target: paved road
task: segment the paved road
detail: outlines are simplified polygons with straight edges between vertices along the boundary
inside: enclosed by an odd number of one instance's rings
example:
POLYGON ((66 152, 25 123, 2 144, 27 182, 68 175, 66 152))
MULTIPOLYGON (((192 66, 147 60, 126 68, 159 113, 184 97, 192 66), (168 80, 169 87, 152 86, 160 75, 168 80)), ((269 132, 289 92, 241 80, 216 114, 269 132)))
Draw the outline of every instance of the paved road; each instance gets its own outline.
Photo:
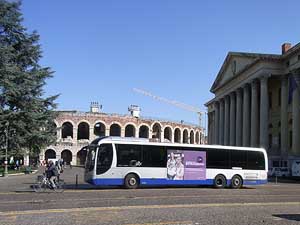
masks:
POLYGON ((0 178, 0 224, 74 224, 174 224, 281 224, 300 224, 300 184, 282 183, 278 184, 270 183, 266 185, 237 190, 227 189, 220 190, 206 187, 198 188, 148 188, 133 190, 126 190, 117 188, 111 189, 98 189, 85 184, 82 180, 82 170, 77 167, 71 170, 67 169, 63 177, 69 185, 67 190, 63 193, 49 193, 15 192, 12 184, 17 184, 19 189, 29 190, 28 187, 35 175, 18 177, 0 178), (79 174, 79 189, 75 189, 75 174, 79 174))

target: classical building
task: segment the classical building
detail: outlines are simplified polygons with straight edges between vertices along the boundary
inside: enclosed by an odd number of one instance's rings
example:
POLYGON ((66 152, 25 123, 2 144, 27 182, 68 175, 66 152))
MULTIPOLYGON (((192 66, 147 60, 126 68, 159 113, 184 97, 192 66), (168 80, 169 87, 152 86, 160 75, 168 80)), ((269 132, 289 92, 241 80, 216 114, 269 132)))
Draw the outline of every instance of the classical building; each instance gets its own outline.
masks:
POLYGON ((268 153, 270 161, 270 167, 281 166, 290 166, 291 161, 300 156, 300 93, 298 88, 300 72, 300 43, 292 47, 289 43, 282 44, 282 54, 268 54, 237 52, 229 52, 210 90, 216 96, 205 104, 208 108, 208 144, 239 146, 264 147, 268 153))
POLYGON ((151 138, 157 141, 164 141, 177 143, 204 144, 204 130, 196 125, 185 123, 183 121, 179 122, 141 117, 139 107, 135 106, 130 106, 130 115, 109 114, 100 112, 99 104, 95 103, 92 103, 90 112, 66 111, 60 111, 55 121, 57 128, 57 141, 55 145, 49 146, 40 153, 40 160, 51 158, 63 158, 68 164, 70 162, 74 165, 81 165, 85 162, 86 147, 91 141, 100 136, 111 136, 130 137, 151 138))

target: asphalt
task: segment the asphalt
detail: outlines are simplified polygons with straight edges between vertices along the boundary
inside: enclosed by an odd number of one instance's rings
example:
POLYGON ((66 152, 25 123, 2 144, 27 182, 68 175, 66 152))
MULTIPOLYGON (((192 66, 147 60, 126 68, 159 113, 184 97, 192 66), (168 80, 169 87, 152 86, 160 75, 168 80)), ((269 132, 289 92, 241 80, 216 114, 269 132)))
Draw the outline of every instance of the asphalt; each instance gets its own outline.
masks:
POLYGON ((0 225, 18 224, 22 225, 29 224, 35 225, 50 224, 70 224, 74 225, 99 224, 141 224, 145 225, 152 224, 219 224, 223 225, 232 224, 300 224, 300 184, 296 182, 271 182, 266 185, 247 187, 238 190, 230 189, 215 189, 210 187, 160 188, 144 188, 133 190, 128 190, 116 187, 112 188, 94 187, 83 182, 83 169, 73 167, 73 169, 67 168, 62 176, 67 184, 67 189, 62 193, 49 192, 45 193, 33 193, 30 187, 38 174, 24 175, 4 178, 0 178, 0 225), (78 187, 74 184, 78 175, 78 187))

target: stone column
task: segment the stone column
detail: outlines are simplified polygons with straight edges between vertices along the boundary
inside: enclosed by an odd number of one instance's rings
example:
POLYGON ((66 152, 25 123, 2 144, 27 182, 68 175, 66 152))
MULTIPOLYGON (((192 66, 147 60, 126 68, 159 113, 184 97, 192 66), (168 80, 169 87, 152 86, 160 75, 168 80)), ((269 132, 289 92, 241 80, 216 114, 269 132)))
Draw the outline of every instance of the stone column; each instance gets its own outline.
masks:
POLYGON ((78 128, 74 126, 73 129, 73 142, 77 142, 78 132, 78 128))
POLYGON ((164 142, 164 132, 165 131, 161 130, 160 135, 160 141, 163 142, 164 142))
POLYGON ((92 140, 96 139, 96 135, 94 133, 94 127, 90 127, 89 132, 89 141, 94 141, 92 140))
POLYGON ((251 85, 251 147, 256 147, 258 146, 258 142, 259 122, 258 101, 258 91, 257 80, 254 80, 251 85))
POLYGON ((236 144, 235 140, 236 138, 236 101, 235 94, 234 92, 230 94, 230 130, 229 128, 230 136, 230 144, 231 146, 235 146, 236 144))
POLYGON ((260 79, 260 88, 261 92, 260 97, 260 147, 262 147, 266 149, 267 150, 269 146, 268 139, 268 128, 269 118, 268 114, 269 110, 268 88, 268 77, 264 76, 260 79))
POLYGON ((292 140, 292 150, 293 154, 298 154, 300 151, 300 99, 299 84, 298 80, 300 79, 300 75, 294 75, 294 78, 297 83, 298 87, 293 91, 292 112, 293 116, 292 133, 293 132, 292 140))
POLYGON ((125 137, 125 128, 121 127, 121 135, 120 133, 121 136, 119 137, 125 137))
POLYGON ((110 128, 106 128, 105 131, 105 136, 110 136, 110 128))
POLYGON ((288 110, 287 112, 288 106, 288 81, 287 76, 283 76, 281 80, 281 128, 280 126, 281 132, 281 144, 280 148, 281 150, 281 154, 286 154, 288 151, 288 110))
POLYGON ((229 96, 226 96, 225 99, 225 110, 224 127, 224 145, 229 145, 229 133, 230 135, 229 131, 230 127, 229 128, 230 114, 230 109, 229 96))
POLYGON ((248 85, 245 85, 244 87, 243 104, 243 146, 248 147, 250 146, 250 109, 250 90, 248 85))
POLYGON ((239 88, 236 92, 236 146, 242 146, 242 128, 243 122, 242 118, 243 112, 243 107, 242 90, 240 89, 239 88))
POLYGON ((219 144, 219 125, 220 109, 220 104, 217 102, 215 102, 215 121, 214 125, 215 125, 214 131, 215 133, 214 138, 215 136, 214 144, 219 144))
POLYGON ((56 131, 57 137, 57 141, 60 141, 62 138, 62 126, 58 127, 57 127, 56 131))
POLYGON ((224 145, 224 99, 221 99, 220 102, 220 110, 219 125, 219 143, 220 145, 224 145))

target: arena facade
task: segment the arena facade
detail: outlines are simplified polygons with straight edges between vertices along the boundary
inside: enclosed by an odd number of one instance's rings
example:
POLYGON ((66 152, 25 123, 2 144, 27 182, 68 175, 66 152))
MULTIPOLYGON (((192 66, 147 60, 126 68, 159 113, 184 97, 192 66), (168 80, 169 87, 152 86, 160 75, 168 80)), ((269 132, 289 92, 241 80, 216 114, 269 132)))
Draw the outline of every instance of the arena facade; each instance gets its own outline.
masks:
POLYGON ((49 146, 45 149, 41 151, 40 160, 56 158, 63 158, 67 164, 78 165, 83 165, 85 161, 86 151, 86 146, 94 139, 101 136, 112 136, 144 138, 151 138, 157 141, 177 143, 198 144, 204 144, 204 129, 196 125, 184 123, 183 121, 177 122, 157 119, 145 118, 139 116, 139 111, 131 111, 129 115, 109 114, 100 112, 99 104, 94 102, 91 106, 90 112, 68 111, 59 111, 55 123, 57 127, 57 142, 53 145, 49 146))

